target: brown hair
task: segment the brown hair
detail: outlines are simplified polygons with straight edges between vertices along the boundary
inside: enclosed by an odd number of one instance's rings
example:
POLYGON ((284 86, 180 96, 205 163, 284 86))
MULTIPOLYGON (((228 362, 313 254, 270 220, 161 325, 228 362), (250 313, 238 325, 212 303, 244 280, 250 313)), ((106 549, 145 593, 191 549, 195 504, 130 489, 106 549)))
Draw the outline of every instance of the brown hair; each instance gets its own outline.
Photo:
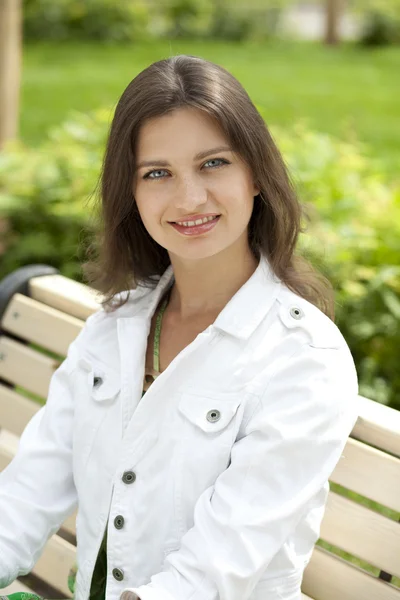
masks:
POLYGON ((334 321, 334 293, 330 281, 316 270, 306 258, 295 253, 299 233, 306 231, 301 226, 301 220, 305 212, 297 197, 281 155, 264 121, 241 84, 223 67, 195 56, 178 55, 152 64, 136 76, 126 88, 117 104, 107 143, 100 181, 100 195, 102 206, 98 250, 95 259, 85 265, 84 269, 89 283, 104 294, 104 307, 112 309, 114 296, 119 292, 141 285, 154 285, 154 276, 161 275, 171 262, 167 250, 154 241, 143 225, 133 196, 132 186, 135 164, 135 145, 141 125, 147 120, 183 107, 192 107, 202 110, 216 119, 229 142, 251 168, 256 186, 262 191, 254 199, 254 208, 248 227, 249 245, 257 259, 261 252, 267 256, 274 272, 293 292, 315 304, 334 321))

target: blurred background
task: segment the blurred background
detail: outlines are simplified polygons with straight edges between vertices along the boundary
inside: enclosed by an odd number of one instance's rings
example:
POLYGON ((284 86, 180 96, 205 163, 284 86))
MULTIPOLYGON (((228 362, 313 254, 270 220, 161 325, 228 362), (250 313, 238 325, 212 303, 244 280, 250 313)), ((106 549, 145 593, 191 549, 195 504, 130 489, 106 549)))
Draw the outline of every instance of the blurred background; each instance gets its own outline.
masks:
POLYGON ((197 55, 223 65, 243 84, 271 130, 283 154, 303 202, 308 206, 311 218, 306 232, 301 236, 299 249, 331 280, 336 290, 336 321, 349 344, 356 363, 362 395, 400 410, 400 380, 399 359, 400 333, 400 0, 325 0, 304 2, 287 0, 0 0, 0 278, 26 263, 46 263, 59 268, 62 274, 81 281, 82 244, 91 232, 90 207, 98 179, 107 133, 118 98, 135 75, 155 60, 182 53, 197 55))

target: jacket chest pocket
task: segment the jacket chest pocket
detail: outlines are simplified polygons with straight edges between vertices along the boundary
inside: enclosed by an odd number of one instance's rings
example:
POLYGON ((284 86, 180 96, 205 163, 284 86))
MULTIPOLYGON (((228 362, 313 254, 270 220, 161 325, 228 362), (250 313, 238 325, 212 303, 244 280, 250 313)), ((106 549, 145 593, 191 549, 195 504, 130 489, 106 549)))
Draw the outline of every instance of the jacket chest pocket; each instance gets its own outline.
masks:
POLYGON ((230 455, 240 424, 242 409, 242 397, 237 394, 206 395, 183 393, 178 405, 178 412, 179 426, 181 430, 179 460, 177 479, 177 489, 178 501, 186 512, 182 526, 183 530, 192 524, 186 520, 193 517, 193 508, 200 494, 210 486, 214 484, 216 479, 229 465, 230 455))
POLYGON ((217 397, 205 397, 200 395, 184 394, 179 403, 178 408, 180 413, 183 418, 186 434, 193 442, 202 441, 207 444, 214 440, 219 444, 230 444, 234 418, 238 411, 241 399, 236 396, 221 399, 217 397))
POLYGON ((111 412, 114 408, 120 393, 120 378, 117 372, 84 358, 79 361, 75 376, 75 413, 73 437, 73 449, 74 477, 77 485, 85 471, 90 454, 98 451, 98 447, 106 449, 108 440, 103 440, 103 444, 99 444, 98 435, 111 412))

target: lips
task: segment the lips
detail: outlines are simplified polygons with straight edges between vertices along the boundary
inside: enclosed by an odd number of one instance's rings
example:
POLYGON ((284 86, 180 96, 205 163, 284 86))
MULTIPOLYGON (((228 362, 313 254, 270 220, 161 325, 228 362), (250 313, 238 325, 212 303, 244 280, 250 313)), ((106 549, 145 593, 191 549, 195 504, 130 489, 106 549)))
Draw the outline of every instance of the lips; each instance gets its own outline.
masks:
POLYGON ((189 216, 181 219, 177 221, 172 221, 169 223, 174 223, 180 225, 183 223, 188 222, 194 222, 198 220, 211 217, 215 218, 221 216, 218 214, 198 214, 200 215, 189 216))
POLYGON ((218 223, 220 219, 220 215, 216 215, 213 219, 207 221, 196 225, 190 225, 188 226, 182 225, 178 222, 174 222, 170 223, 173 228, 179 233, 184 236, 196 236, 204 234, 212 230, 218 223))

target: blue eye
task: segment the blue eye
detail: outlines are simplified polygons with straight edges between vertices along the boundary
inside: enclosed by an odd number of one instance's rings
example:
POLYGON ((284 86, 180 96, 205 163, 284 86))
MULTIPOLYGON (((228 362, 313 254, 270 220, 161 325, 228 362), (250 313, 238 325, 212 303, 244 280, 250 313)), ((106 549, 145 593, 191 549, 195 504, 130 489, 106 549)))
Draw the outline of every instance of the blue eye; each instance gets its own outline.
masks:
POLYGON ((161 179, 162 177, 157 176, 151 177, 151 175, 159 173, 166 173, 166 171, 161 169, 157 169, 159 170, 153 170, 147 173, 143 176, 143 179, 161 179))
MULTIPOLYGON (((156 174, 168 173, 163 169, 158 169, 156 170, 152 170, 147 173, 143 176, 143 179, 159 180, 165 177, 156 174)), ((220 158, 213 158, 215 159, 210 159, 202 166, 204 167, 210 163, 215 163, 209 168, 214 169, 218 168, 226 164, 231 164, 227 160, 220 158)))
POLYGON ((211 168, 217 168, 223 165, 224 164, 230 164, 224 159, 219 158, 215 158, 207 161, 204 166, 208 164, 209 163, 216 162, 220 164, 215 165, 211 165, 211 168))

